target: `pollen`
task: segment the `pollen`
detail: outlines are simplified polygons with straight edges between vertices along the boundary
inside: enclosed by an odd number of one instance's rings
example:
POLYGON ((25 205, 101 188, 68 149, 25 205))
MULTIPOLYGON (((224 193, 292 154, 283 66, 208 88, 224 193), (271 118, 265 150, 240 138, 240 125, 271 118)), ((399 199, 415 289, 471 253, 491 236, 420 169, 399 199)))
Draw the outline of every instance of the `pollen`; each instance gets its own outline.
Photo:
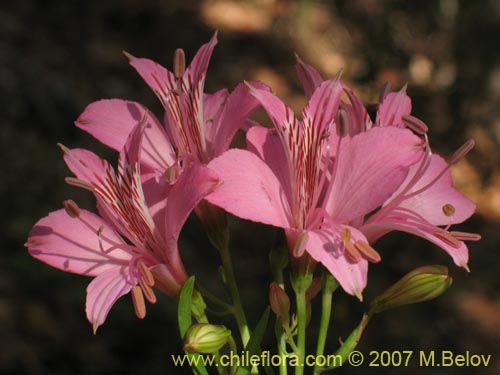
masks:
POLYGON ((63 203, 65 209, 68 215, 72 218, 76 218, 80 216, 80 209, 76 203, 72 200, 65 200, 63 203))
POLYGON ((448 203, 444 205, 443 204, 442 209, 443 213, 448 217, 450 217, 454 215, 455 211, 456 211, 454 206, 451 204, 448 203))

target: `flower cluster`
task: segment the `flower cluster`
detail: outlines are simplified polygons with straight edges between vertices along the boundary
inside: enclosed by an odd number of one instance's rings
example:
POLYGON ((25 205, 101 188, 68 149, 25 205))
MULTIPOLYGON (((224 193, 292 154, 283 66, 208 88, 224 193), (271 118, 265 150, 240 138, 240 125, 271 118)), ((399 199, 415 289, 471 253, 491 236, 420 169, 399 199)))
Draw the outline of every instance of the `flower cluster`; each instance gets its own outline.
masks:
MULTIPOLYGON (((71 200, 64 201, 64 209, 50 213, 35 224, 25 245, 32 256, 54 267, 70 272, 94 277, 87 289, 86 314, 95 330, 102 324, 115 301, 127 293, 131 294, 137 317, 145 317, 146 302, 155 303, 157 290, 177 299, 188 276, 179 253, 177 242, 184 223, 191 212, 195 211, 206 226, 215 246, 226 248, 228 239, 221 240, 213 231, 225 226, 225 211, 241 218, 283 228, 286 235, 291 274, 312 276, 324 269, 345 291, 361 299, 367 283, 368 264, 381 261, 382 257, 374 242, 390 231, 403 231, 425 238, 445 250, 457 265, 467 269, 468 253, 465 241, 479 240, 479 235, 450 230, 453 224, 461 223, 473 214, 476 206, 453 187, 449 168, 473 147, 473 141, 466 142, 448 161, 432 152, 427 135, 427 126, 412 114, 411 101, 404 88, 396 92, 383 89, 374 119, 370 117, 362 102, 339 77, 324 81, 316 70, 297 58, 296 68, 308 102, 299 117, 261 82, 242 82, 231 92, 223 89, 212 94, 204 93, 204 83, 209 60, 217 41, 215 36, 201 47, 187 68, 183 50, 176 50, 172 72, 150 60, 126 54, 130 63, 158 97, 164 109, 162 122, 139 103, 117 99, 100 100, 89 105, 75 122, 77 126, 119 153, 117 168, 88 150, 62 147, 65 161, 74 176, 65 181, 94 193, 98 215, 80 208, 71 200), (260 106, 264 108, 272 122, 272 127, 265 127, 247 118, 260 106), (246 133, 246 149, 229 148, 238 129, 246 133)), ((289 315, 290 303, 280 279, 271 288, 271 305, 284 325, 292 324, 289 315)), ((308 293, 304 300, 308 302, 321 288, 321 283, 307 282, 308 293)), ((248 334, 242 329, 243 342, 248 342, 248 334)), ((240 329, 247 323, 239 314, 240 329)), ((239 297, 235 291, 231 296, 234 303, 239 297)))

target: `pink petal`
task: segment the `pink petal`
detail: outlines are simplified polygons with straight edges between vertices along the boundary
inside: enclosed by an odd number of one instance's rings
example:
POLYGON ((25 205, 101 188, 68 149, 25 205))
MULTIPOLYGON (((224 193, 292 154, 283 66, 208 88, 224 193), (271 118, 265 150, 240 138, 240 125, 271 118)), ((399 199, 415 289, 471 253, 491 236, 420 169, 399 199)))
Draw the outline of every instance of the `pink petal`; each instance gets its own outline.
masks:
POLYGON ((85 182, 94 187, 97 186, 101 186, 106 179, 108 171, 113 169, 111 166, 106 160, 102 159, 91 151, 84 149, 71 149, 63 148, 64 154, 64 159, 68 167, 78 179, 85 182))
POLYGON ((377 220, 369 221, 359 229, 366 235, 371 244, 372 243, 387 233, 394 230, 401 231, 415 235, 425 239, 437 245, 447 252, 452 258, 456 265, 468 269, 467 265, 469 257, 468 253, 468 249, 464 242, 458 240, 459 246, 455 247, 433 234, 441 230, 439 228, 428 226, 427 229, 407 222, 403 219, 391 218, 393 219, 377 220))
POLYGON ((178 236, 183 226, 189 215, 197 204, 211 192, 216 188, 220 181, 216 173, 208 168, 198 163, 193 163, 184 167, 176 182, 172 187, 168 195, 165 216, 165 236, 169 245, 176 248, 178 236))
POLYGON ((341 106, 348 112, 349 124, 349 135, 352 136, 369 129, 373 127, 373 124, 367 111, 361 100, 357 97, 351 89, 344 85, 344 89, 350 101, 351 105, 341 106))
POLYGON ((186 70, 186 75, 192 75, 193 79, 191 81, 195 83, 204 79, 208 66, 212 53, 214 48, 217 43, 217 35, 215 34, 208 43, 202 45, 193 58, 190 65, 186 70))
MULTIPOLYGON (((307 232, 307 236, 306 251, 317 261, 323 264, 332 274, 337 280, 345 291, 350 294, 361 298, 361 294, 367 284, 368 262, 363 259, 356 263, 350 263, 343 254, 343 244, 337 231, 333 232, 325 230, 312 230, 307 232)), ((359 231, 352 227, 348 227, 351 232, 354 241, 361 240, 367 242, 365 238, 359 231)))
POLYGON ((344 137, 341 142, 337 165, 332 191, 326 201, 326 209, 335 221, 345 223, 365 215, 382 205, 400 185, 408 173, 408 167, 418 161, 422 154, 422 142, 420 138, 412 134, 410 130, 389 127, 385 128, 374 128, 353 137, 344 137))
POLYGON ((254 125, 247 132, 247 149, 260 157, 269 167, 278 179, 281 186, 285 192, 289 203, 290 201, 291 203, 292 195, 290 183, 291 179, 287 157, 284 151, 280 138, 274 129, 266 128, 259 125, 254 125))
POLYGON ((62 209, 51 213, 37 222, 31 231, 26 245, 31 255, 36 258, 56 268, 69 272, 91 276, 95 276, 105 271, 128 263, 132 255, 119 247, 126 244, 119 235, 104 221, 98 216, 86 210, 80 210, 80 216, 74 218, 70 217, 66 211, 62 209))
POLYGON ((119 151, 123 148, 129 135, 136 126, 142 121, 146 121, 146 128, 143 142, 142 161, 149 167, 164 170, 167 166, 172 164, 175 157, 174 153, 163 127, 152 113, 138 103, 116 99, 107 99, 98 101, 90 104, 79 117, 75 122, 76 126, 87 132, 103 143, 112 148, 119 151))
POLYGON ((323 81, 324 81, 321 76, 316 69, 309 65, 305 63, 296 55, 297 62, 295 66, 297 75, 299 79, 302 84, 306 97, 309 98, 313 95, 314 91, 318 88, 323 81))
POLYGON ((406 93, 406 85, 398 92, 389 93, 381 103, 377 113, 376 125, 380 127, 390 126, 403 127, 404 125, 402 117, 411 113, 412 106, 410 97, 406 93))
POLYGON ((151 60, 144 58, 137 58, 131 54, 125 53, 129 60, 130 65, 136 69, 139 74, 155 93, 163 104, 165 108, 168 108, 168 103, 166 103, 166 99, 176 79, 172 73, 159 64, 151 60))
MULTIPOLYGON (((417 213, 426 219, 430 223, 434 225, 445 225, 459 223, 463 222, 473 214, 476 208, 475 204, 454 188, 450 171, 448 169, 434 184, 427 189, 410 198, 404 200, 397 206, 409 209, 417 213), (455 213, 450 217, 446 216, 443 211, 443 206, 450 204, 455 208, 455 213)), ((432 155, 430 164, 424 175, 418 181, 408 192, 407 195, 415 192, 424 187, 434 180, 443 170, 447 168, 447 163, 439 155, 432 155)), ((411 168, 406 180, 402 185, 403 188, 417 172, 418 165, 411 166, 411 168)), ((397 196, 399 190, 393 195, 397 196)))
MULTIPOLYGON (((228 149, 233 138, 238 129, 243 128, 248 117, 257 109, 260 104, 258 100, 250 93, 247 85, 240 83, 228 97, 223 109, 213 126, 216 134, 213 138, 213 153, 212 158, 218 156, 228 149)), ((265 91, 270 91, 269 87, 259 82, 253 81, 249 81, 253 88, 265 91)))
POLYGON ((337 112, 343 88, 338 80, 329 80, 324 82, 316 89, 303 111, 302 118, 304 123, 311 122, 313 131, 321 136, 333 122, 337 112))
POLYGON ((223 184, 205 199, 214 204, 239 217, 250 220, 285 228, 290 227, 292 222, 289 204, 285 191, 277 177, 262 160, 252 153, 245 150, 231 149, 209 163, 208 167, 217 173, 223 184))
POLYGON ((122 296, 130 292, 131 288, 138 283, 137 277, 130 274, 130 269, 127 265, 120 267, 115 267, 106 271, 98 276, 88 285, 87 289, 86 312, 87 318, 92 325, 95 332, 99 326, 103 324, 113 304, 122 296))

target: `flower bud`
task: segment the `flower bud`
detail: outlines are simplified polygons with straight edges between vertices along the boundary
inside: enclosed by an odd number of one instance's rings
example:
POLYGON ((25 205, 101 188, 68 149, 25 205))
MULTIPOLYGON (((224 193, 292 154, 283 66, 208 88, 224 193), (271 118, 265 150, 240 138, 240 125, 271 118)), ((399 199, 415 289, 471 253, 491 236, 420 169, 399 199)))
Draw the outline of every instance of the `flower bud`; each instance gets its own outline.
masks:
POLYGON ((288 296, 284 290, 277 284, 273 282, 270 286, 270 305, 272 310, 276 315, 280 323, 284 326, 288 326, 290 322, 290 318, 289 314, 290 308, 290 300, 288 296))
POLYGON ((184 342, 184 350, 190 353, 210 354, 216 352, 229 342, 231 335, 231 331, 224 326, 205 323, 195 324, 189 328, 186 334, 184 342))
POLYGON ((395 307, 421 302, 436 298, 452 285, 452 278, 449 277, 447 267, 435 265, 433 266, 426 266, 415 269, 406 275, 374 299, 371 305, 371 312, 376 313, 395 307))

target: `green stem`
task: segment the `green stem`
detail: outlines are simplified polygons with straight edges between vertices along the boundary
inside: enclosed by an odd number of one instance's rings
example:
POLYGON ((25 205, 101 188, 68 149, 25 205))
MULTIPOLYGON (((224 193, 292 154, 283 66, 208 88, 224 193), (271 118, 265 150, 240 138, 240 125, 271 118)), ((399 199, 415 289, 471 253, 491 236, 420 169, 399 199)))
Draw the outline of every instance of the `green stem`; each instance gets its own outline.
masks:
POLYGON ((230 252, 228 246, 219 249, 220 254, 225 275, 225 280, 227 288, 233 304, 233 311, 240 334, 243 345, 245 348, 250 338, 250 332, 237 286, 232 262, 230 252))
MULTIPOLYGON (((316 359, 323 355, 326 343, 326 340, 330 323, 332 303, 332 297, 333 293, 339 285, 335 279, 329 272, 325 272, 323 277, 322 308, 321 318, 316 351, 316 359)), ((313 374, 316 375, 320 374, 320 368, 317 366, 315 366, 313 374)))
POLYGON ((284 336, 284 331, 280 324, 276 319, 275 328, 275 334, 277 342, 277 346, 278 354, 279 355, 281 359, 279 367, 279 371, 280 375, 287 375, 287 370, 286 361, 285 359, 286 353, 285 349, 282 344, 285 337, 284 336))
POLYGON ((296 298, 298 326, 297 337, 297 346, 298 350, 299 364, 296 368, 295 375, 303 375, 304 373, 305 356, 306 336, 307 315, 306 310, 306 291, 303 287, 296 288, 296 298))

